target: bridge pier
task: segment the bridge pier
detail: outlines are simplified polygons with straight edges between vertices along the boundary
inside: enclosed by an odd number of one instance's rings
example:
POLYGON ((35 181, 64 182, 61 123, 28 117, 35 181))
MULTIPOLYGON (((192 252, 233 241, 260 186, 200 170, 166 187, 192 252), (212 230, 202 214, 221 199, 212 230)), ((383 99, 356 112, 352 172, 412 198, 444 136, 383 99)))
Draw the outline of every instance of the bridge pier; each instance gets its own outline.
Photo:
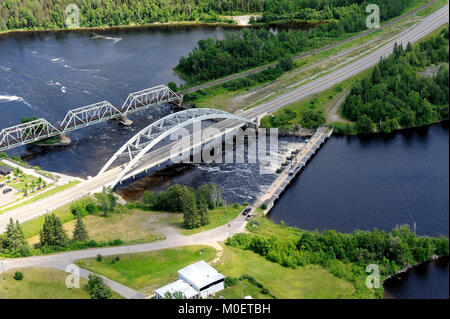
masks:
POLYGON ((259 128, 261 123, 262 118, 263 118, 268 114, 266 113, 259 115, 255 117, 255 118, 256 127, 254 128, 259 128))
POLYGON ((67 145, 69 145, 71 143, 71 139, 64 133, 61 133, 60 136, 60 144, 67 145))
POLYGON ((127 126, 129 126, 134 122, 130 120, 129 120, 127 116, 125 115, 124 115, 118 119, 120 124, 127 126))

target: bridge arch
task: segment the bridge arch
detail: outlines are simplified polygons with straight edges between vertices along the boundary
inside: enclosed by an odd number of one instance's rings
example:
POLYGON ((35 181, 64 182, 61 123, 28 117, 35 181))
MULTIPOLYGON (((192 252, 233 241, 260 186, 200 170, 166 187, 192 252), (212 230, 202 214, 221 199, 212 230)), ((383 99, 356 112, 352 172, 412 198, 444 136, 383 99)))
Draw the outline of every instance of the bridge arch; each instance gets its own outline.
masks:
POLYGON ((201 108, 199 109, 191 109, 171 114, 152 123, 138 133, 125 143, 108 161, 103 167, 97 175, 103 174, 119 157, 128 156, 130 160, 120 174, 110 186, 114 188, 143 156, 146 154, 156 145, 171 134, 181 128, 199 121, 214 119, 232 119, 254 124, 256 124, 249 120, 218 109, 201 108))

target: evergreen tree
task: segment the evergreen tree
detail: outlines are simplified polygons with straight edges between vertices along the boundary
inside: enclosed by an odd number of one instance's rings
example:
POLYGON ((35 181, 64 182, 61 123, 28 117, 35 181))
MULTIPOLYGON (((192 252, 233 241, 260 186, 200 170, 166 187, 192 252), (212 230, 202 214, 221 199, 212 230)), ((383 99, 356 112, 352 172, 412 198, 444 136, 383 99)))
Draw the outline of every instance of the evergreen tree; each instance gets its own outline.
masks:
POLYGON ((205 225, 209 223, 209 216, 208 207, 206 202, 200 202, 198 205, 198 212, 201 225, 205 225))
POLYGON ((82 220, 81 216, 78 212, 76 220, 76 225, 73 234, 73 240, 76 241, 86 242, 89 240, 89 236, 84 223, 82 220))
POLYGON ((184 226, 190 229, 198 227, 201 225, 201 220, 199 215, 195 196, 193 192, 188 187, 183 187, 182 190, 183 201, 182 205, 182 209, 184 221, 184 226))
POLYGON ((68 240, 66 231, 65 231, 59 218, 53 213, 45 216, 45 218, 42 230, 40 232, 40 242, 41 246, 65 246, 68 240))
POLYGON ((98 196, 100 202, 100 206, 104 213, 104 215, 107 215, 109 211, 110 212, 114 211, 115 205, 116 207, 117 200, 114 194, 112 189, 109 187, 108 188, 104 187, 102 191, 98 196))
POLYGON ((29 255, 29 246, 25 238, 24 234, 20 225, 18 221, 14 222, 12 218, 10 218, 4 237, 1 243, 3 249, 12 253, 17 254, 21 256, 25 256, 29 255))

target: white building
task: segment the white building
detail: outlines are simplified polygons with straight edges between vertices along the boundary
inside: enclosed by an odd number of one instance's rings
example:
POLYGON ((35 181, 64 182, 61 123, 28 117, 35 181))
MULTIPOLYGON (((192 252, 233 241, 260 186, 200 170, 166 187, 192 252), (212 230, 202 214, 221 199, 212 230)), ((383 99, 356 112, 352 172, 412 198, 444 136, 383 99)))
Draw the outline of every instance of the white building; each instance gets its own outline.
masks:
POLYGON ((180 292, 188 299, 196 298, 198 296, 198 292, 183 280, 180 279, 156 290, 155 291, 155 295, 156 299, 164 299, 167 292, 173 294, 176 292, 180 292))
POLYGON ((211 295, 214 295, 215 293, 224 289, 224 282, 225 276, 221 274, 203 260, 190 265, 178 271, 178 280, 170 284, 155 290, 156 299, 162 299, 167 292, 173 293, 177 291, 182 292, 187 299, 195 298, 206 298, 211 295))
POLYGON ((224 289, 224 282, 225 276, 221 274, 207 263, 202 260, 198 262, 190 265, 178 271, 178 278, 184 280, 194 288, 199 293, 202 298, 206 298, 208 295, 212 295, 217 292, 224 289))

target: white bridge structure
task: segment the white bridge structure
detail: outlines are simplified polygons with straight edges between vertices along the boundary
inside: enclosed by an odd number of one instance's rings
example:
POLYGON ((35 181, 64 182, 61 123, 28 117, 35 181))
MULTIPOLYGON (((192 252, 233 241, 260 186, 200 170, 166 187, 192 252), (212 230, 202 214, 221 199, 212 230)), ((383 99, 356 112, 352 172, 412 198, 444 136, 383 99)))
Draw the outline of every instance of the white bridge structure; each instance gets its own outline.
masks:
POLYGON ((8 150, 19 146, 36 142, 45 139, 62 135, 68 132, 96 124, 108 120, 116 119, 127 125, 132 123, 128 120, 127 115, 133 113, 144 110, 150 107, 166 103, 181 104, 182 98, 165 85, 158 86, 129 94, 122 107, 117 108, 107 101, 100 102, 68 111, 63 121, 57 126, 53 125, 46 120, 42 118, 8 128, 2 129, 0 133, 0 151, 8 150))
MULTIPOLYGON (((129 161, 120 173, 109 186, 113 188, 121 181, 129 177, 127 174, 133 171, 132 175, 136 174, 135 166, 139 164, 138 162, 160 142, 181 128, 194 124, 196 122, 207 120, 230 119, 244 122, 245 123, 257 125, 248 119, 228 113, 222 110, 205 108, 198 109, 191 109, 171 114, 152 123, 138 133, 124 144, 110 159, 103 167, 100 171, 97 176, 104 174, 116 160, 122 157, 128 157, 129 161)), ((170 158, 170 149, 166 149, 163 158, 170 158)), ((201 143, 207 142, 217 137, 211 137, 206 141, 201 141, 201 143)), ((152 158, 145 158, 146 161, 152 161, 152 158)), ((192 145, 194 148, 196 145, 192 145)))

